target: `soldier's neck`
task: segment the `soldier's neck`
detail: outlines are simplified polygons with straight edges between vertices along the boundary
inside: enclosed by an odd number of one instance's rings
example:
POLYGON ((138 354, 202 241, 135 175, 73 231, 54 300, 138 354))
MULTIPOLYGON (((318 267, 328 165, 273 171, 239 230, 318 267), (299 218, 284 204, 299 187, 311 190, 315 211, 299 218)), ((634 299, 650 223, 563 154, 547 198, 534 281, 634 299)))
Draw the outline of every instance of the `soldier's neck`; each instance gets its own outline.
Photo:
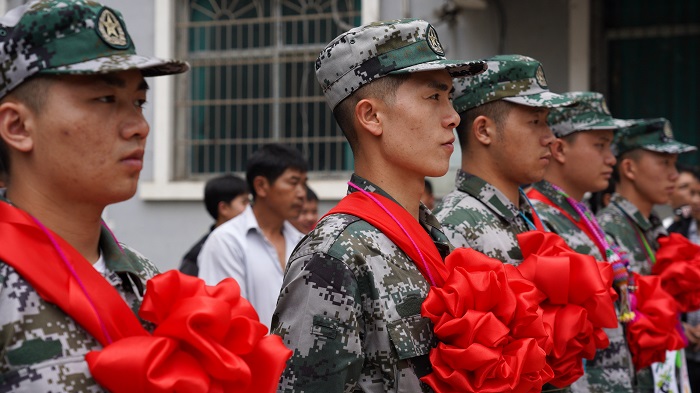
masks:
POLYGON ((506 198, 518 208, 520 208, 520 198, 519 191, 520 185, 511 181, 493 170, 490 166, 473 164, 467 162, 462 164, 462 170, 478 177, 485 181, 497 189, 506 196, 506 198))
POLYGON ((101 215, 103 208, 83 205, 72 201, 59 201, 60 193, 45 194, 37 190, 29 192, 20 186, 15 189, 14 187, 8 188, 6 196, 12 204, 28 213, 36 219, 45 227, 52 231, 72 246, 91 263, 96 262, 99 257, 99 242, 101 223, 101 215))
POLYGON ((631 183, 627 182, 623 182, 617 186, 616 192, 633 204, 645 218, 649 218, 651 214, 654 203, 637 191, 637 189, 631 183))
POLYGON ((424 178, 418 175, 410 176, 402 169, 389 166, 380 167, 360 164, 356 161, 355 173, 359 176, 371 182, 379 187, 393 198, 413 216, 417 221, 419 218, 419 213, 420 199, 422 195, 424 187, 424 178))

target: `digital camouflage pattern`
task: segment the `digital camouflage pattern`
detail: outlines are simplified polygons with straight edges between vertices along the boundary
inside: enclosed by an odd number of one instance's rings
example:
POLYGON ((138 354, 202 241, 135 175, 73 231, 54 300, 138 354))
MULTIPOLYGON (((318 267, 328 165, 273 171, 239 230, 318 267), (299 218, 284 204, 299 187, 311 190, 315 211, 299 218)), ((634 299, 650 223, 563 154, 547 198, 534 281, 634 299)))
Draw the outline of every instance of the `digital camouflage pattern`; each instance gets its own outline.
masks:
MULTIPOLYGON (((622 325, 620 323, 616 329, 604 329, 611 344, 603 350, 598 350, 594 359, 585 361, 585 374, 570 387, 574 393, 595 393, 632 392, 633 368, 631 356, 622 325)), ((532 197, 531 201, 535 210, 547 229, 561 236, 570 248, 579 253, 593 256, 600 261, 604 260, 593 240, 574 223, 557 209, 532 197)), ((533 187, 575 219, 580 221, 580 216, 562 195, 555 190, 549 182, 541 181, 533 185, 533 187)), ((616 311, 619 317, 619 305, 616 301, 616 311)))
POLYGON ((520 210, 501 192, 481 178, 460 170, 457 174, 456 189, 446 195, 434 210, 435 216, 441 224, 444 232, 454 247, 470 247, 488 256, 509 264, 518 266, 522 261, 522 256, 516 235, 531 229, 520 214, 521 210, 530 220, 531 214, 530 206, 522 196, 520 202, 520 210))
MULTIPOLYGON (((570 248, 579 253, 592 256, 600 261, 604 260, 598 248, 592 239, 567 217, 557 209, 537 199, 533 195, 528 195, 536 213, 548 230, 557 234, 562 237, 570 248)), ((579 223, 581 219, 576 211, 568 202, 565 197, 556 191, 549 182, 543 180, 533 185, 533 188, 541 193, 552 202, 562 209, 579 223)))
MULTIPOLYGON (((30 285, 11 267, 0 260, 0 392, 101 392, 105 391, 92 379, 84 357, 89 351, 102 349, 98 341, 55 305, 45 302, 30 285)), ((156 267, 142 255, 122 245, 123 253, 108 230, 103 227, 100 238, 100 247, 107 270, 106 279, 119 293, 136 314, 140 307, 147 280, 158 273, 156 267)), ((149 331, 154 330, 152 325, 142 320, 143 326, 149 331)))
MULTIPOLYGON (((272 324, 271 332, 282 337, 283 341, 294 353, 281 378, 278 392, 432 392, 430 388, 417 379, 431 372, 428 353, 437 343, 430 320, 420 315, 421 305, 429 291, 429 285, 411 259, 380 231, 356 216, 336 214, 323 218, 312 232, 301 241, 290 258, 272 324)), ((418 219, 434 241, 443 259, 449 254, 451 248, 436 219, 422 203, 418 219)), ((367 191, 391 197, 375 185, 353 174, 352 182, 367 191)))
POLYGON ((570 92, 561 94, 574 101, 575 105, 564 107, 552 108, 549 113, 548 118, 548 123, 555 136, 562 137, 581 131, 592 130, 617 130, 629 126, 632 122, 613 118, 608 108, 606 101, 602 94, 595 92, 570 92))
POLYGON ((597 214, 597 218, 602 228, 627 255, 630 262, 630 270, 643 275, 651 275, 651 260, 639 235, 642 234, 653 252, 657 250, 659 246, 657 240, 659 236, 666 236, 667 233, 658 216, 653 211, 648 219, 628 200, 616 193, 611 198, 610 204, 604 208, 597 214))
POLYGON ((424 20, 416 19, 401 19, 397 20, 381 21, 351 29, 332 40, 320 54, 316 61, 316 76, 331 109, 362 86, 378 78, 393 74, 400 74, 416 72, 447 69, 453 77, 465 77, 483 72, 486 66, 483 62, 446 60, 445 54, 434 27, 424 20))
MULTIPOLYGON (((661 236, 667 236, 667 232, 658 216, 653 211, 649 218, 644 217, 640 211, 628 200, 614 192, 609 204, 597 214, 597 219, 606 234, 612 237, 614 241, 626 255, 630 263, 630 269, 642 275, 650 275, 652 264, 642 240, 639 236, 642 235, 653 252, 660 248, 657 239, 661 236)), ((636 372, 635 390, 639 392, 653 392, 653 380, 650 367, 636 372)))
POLYGON ((457 79, 453 81, 455 92, 453 103, 455 110, 459 113, 499 99, 523 105, 534 107, 555 107, 573 104, 572 100, 561 95, 553 93, 549 90, 545 77, 542 65, 536 60, 526 56, 518 55, 498 55, 484 60, 488 66, 486 71, 471 78, 457 79))
POLYGON ((664 118, 656 118, 654 119, 642 119, 630 121, 630 125, 616 133, 612 148, 616 156, 635 149, 642 149, 662 153, 678 154, 696 151, 697 147, 682 143, 674 139, 670 122, 664 118))
POLYGON ((31 76, 38 73, 47 74, 79 74, 106 73, 131 69, 141 69, 145 76, 167 75, 184 72, 189 68, 186 63, 173 60, 164 60, 136 55, 134 44, 127 31, 125 23, 120 13, 94 1, 84 0, 42 0, 23 5, 11 10, 0 19, 0 56, 3 60, 0 64, 0 98, 4 96, 31 76))

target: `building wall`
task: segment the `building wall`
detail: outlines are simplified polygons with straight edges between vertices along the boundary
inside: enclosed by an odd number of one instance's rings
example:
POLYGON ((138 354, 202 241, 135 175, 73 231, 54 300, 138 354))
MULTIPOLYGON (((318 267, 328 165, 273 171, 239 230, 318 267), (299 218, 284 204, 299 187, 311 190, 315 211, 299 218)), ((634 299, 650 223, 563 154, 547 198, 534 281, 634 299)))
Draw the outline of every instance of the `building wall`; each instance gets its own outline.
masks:
MULTIPOLYGON (((496 2, 487 0, 488 6, 485 10, 470 10, 456 16, 454 24, 438 21, 435 11, 443 5, 444 1, 404 0, 383 0, 378 3, 380 18, 388 19, 410 16, 426 19, 435 25, 448 57, 474 59, 495 55, 499 52, 499 45, 503 45, 504 53, 517 53, 531 56, 543 62, 550 88, 555 91, 564 91, 568 89, 568 11, 569 3, 564 1, 534 0, 525 2, 517 0, 502 0, 506 25, 505 36, 500 40, 502 18, 494 6, 496 2)), ((181 256, 208 230, 211 221, 201 201, 172 202, 154 201, 144 201, 137 195, 130 200, 108 207, 104 217, 119 240, 125 242, 151 259, 163 271, 178 267, 181 256)), ((156 38, 154 32, 154 0, 103 0, 102 2, 119 10, 124 14, 128 29, 140 54, 153 55, 156 38)), ((454 176, 460 161, 460 154, 458 150, 451 159, 451 172, 440 178, 432 179, 438 198, 452 189, 454 176)), ((151 138, 147 149, 144 169, 141 177, 143 181, 153 180, 153 147, 151 138)), ((332 207, 335 201, 322 201, 321 208, 322 214, 332 207)), ((152 105, 147 105, 146 116, 151 124, 153 119, 152 105)))

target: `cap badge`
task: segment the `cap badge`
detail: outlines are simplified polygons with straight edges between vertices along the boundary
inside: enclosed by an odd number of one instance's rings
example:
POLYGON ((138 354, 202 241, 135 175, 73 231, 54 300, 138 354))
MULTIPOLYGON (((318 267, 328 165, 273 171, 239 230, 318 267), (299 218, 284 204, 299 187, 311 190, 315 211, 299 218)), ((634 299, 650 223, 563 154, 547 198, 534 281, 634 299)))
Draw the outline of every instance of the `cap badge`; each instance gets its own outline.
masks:
POLYGON ((609 109, 605 100, 602 100, 601 107, 602 112, 605 114, 610 116, 611 114, 610 110, 609 109))
POLYGON ((547 88, 547 84, 544 73, 543 68, 540 64, 537 69, 536 74, 535 76, 538 84, 543 88, 547 88))
POLYGON ((128 47, 128 39, 124 27, 118 17, 108 8, 103 8, 98 17, 97 34, 105 43, 114 48, 119 49, 124 49, 128 47))
POLYGON ((436 53, 439 56, 444 56, 445 54, 443 49, 438 38, 437 33, 435 29, 432 25, 429 25, 426 32, 428 45, 432 51, 436 53))
POLYGON ((663 132, 664 136, 669 139, 673 139, 673 134, 670 122, 666 121, 668 122, 665 122, 663 132))

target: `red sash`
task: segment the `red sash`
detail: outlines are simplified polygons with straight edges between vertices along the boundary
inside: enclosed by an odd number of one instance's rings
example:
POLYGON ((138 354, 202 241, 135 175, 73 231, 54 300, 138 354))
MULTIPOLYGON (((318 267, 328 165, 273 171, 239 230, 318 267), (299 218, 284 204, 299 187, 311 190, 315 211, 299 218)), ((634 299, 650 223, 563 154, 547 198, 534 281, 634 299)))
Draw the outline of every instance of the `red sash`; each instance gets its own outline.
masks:
POLYGON ((529 198, 537 200, 550 206, 556 209, 561 213, 573 223, 587 235, 591 241, 595 244, 603 258, 607 261, 606 251, 596 240, 595 236, 585 224, 582 219, 577 220, 572 216, 565 210, 556 204, 552 201, 546 196, 536 189, 532 188, 527 194, 529 198))
POLYGON ((443 285, 448 273, 444 263, 433 241, 425 230, 413 216, 405 209, 394 201, 375 193, 369 194, 376 199, 388 210, 385 211, 369 197, 359 192, 354 192, 344 198, 332 209, 325 215, 338 214, 349 214, 360 218, 377 228, 401 249, 416 265, 428 282, 439 287, 443 285), (401 225, 391 218, 392 214, 401 225), (425 259, 425 265, 421 261, 425 259))
POLYGON ((12 267, 31 285, 44 300, 57 306, 73 319, 104 346, 112 342, 128 336, 148 335, 132 311, 118 293, 93 267, 87 260, 62 238, 48 230, 80 279, 79 282, 65 263, 47 235, 27 213, 4 202, 0 202, 0 260, 12 267))

